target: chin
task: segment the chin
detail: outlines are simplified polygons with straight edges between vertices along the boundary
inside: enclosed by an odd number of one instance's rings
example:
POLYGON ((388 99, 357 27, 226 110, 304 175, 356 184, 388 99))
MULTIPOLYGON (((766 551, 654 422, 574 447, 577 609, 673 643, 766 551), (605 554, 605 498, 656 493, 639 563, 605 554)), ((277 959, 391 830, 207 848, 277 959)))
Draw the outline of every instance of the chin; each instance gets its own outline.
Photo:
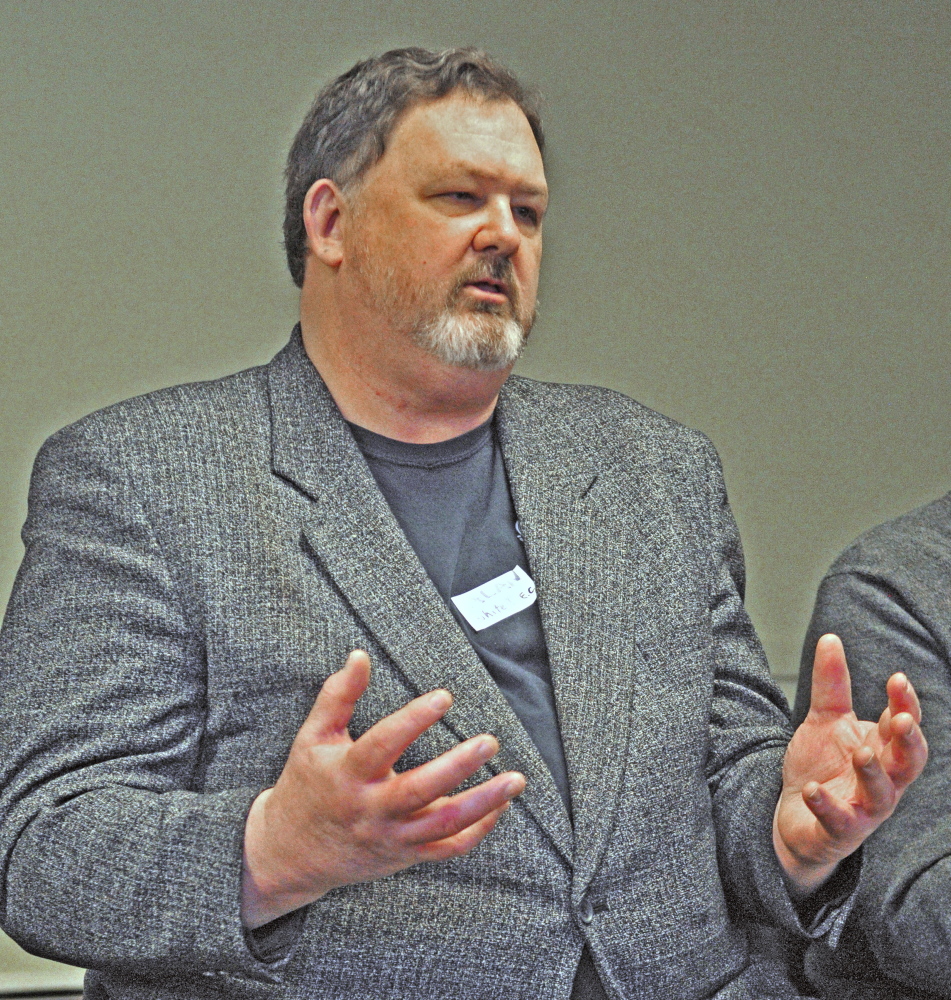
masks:
POLYGON ((422 348, 447 365, 478 371, 492 372, 510 368, 522 353, 528 336, 528 329, 516 319, 487 313, 470 314, 462 316, 444 312, 434 320, 414 331, 414 340, 422 348))

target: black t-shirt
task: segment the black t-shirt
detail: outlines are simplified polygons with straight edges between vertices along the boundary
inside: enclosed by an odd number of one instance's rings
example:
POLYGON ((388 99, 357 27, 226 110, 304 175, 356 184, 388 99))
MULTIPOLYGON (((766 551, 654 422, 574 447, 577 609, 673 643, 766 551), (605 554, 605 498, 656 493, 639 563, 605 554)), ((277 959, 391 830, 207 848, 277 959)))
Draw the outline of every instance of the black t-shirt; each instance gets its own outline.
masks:
POLYGON ((525 550, 522 544, 501 453, 490 421, 463 435, 437 444, 411 444, 390 439, 350 423, 351 430, 395 516, 441 596, 445 600, 479 656, 527 730, 549 768, 570 813, 568 779, 552 689, 547 650, 525 550), (476 617, 473 603, 490 608, 476 617))

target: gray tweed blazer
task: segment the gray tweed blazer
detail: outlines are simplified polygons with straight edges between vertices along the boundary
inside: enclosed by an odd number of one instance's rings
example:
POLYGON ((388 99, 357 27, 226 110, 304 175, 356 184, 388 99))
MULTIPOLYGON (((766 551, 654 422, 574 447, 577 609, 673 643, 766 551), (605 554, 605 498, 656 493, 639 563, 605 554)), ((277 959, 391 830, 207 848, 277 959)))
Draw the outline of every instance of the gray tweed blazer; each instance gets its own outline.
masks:
POLYGON ((797 926, 771 846, 770 827, 790 727, 742 602, 742 557, 715 453, 705 438, 610 391, 510 378, 499 399, 498 432, 540 603, 574 805, 573 824, 534 745, 444 606, 388 507, 297 335, 271 364, 214 382, 168 389, 109 407, 52 436, 37 458, 24 534, 26 550, 0 643, 3 709, 0 835, 2 922, 9 934, 35 952, 86 967, 89 998, 444 998, 467 1000, 567 998, 585 941, 611 998, 751 998, 795 996, 779 969, 750 954, 743 921, 768 919, 797 926), (421 692, 444 685, 456 696, 451 713, 407 751, 400 766, 413 767, 482 730, 497 733, 503 750, 474 780, 509 767, 526 773, 528 789, 470 856, 331 892, 283 928, 291 943, 270 955, 243 933, 239 918, 242 827, 249 804, 276 776, 321 684, 355 646, 369 651, 376 670, 351 727, 355 735, 421 692))

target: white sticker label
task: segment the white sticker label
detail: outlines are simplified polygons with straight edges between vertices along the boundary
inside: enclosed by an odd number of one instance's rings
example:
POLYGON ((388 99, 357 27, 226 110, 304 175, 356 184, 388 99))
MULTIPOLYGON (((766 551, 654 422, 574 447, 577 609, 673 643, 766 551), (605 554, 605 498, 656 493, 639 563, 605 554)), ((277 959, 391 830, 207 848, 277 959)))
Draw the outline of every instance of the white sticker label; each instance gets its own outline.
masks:
POLYGON ((534 582, 524 570, 517 567, 465 593, 451 598, 452 602, 475 631, 480 631, 532 605, 537 598, 534 582))

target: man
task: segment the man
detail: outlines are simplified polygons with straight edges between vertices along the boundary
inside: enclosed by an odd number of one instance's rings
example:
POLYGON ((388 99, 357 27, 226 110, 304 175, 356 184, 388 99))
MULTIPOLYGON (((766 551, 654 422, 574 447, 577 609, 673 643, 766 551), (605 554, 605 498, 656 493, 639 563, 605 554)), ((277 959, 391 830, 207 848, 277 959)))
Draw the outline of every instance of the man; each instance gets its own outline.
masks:
MULTIPOLYGON (((923 775, 900 803, 893 818, 870 838, 865 851, 865 873, 839 948, 833 951, 819 943, 808 948, 806 968, 822 995, 837 1000, 948 1000, 951 996, 951 913, 951 827, 948 804, 951 793, 951 498, 950 494, 863 534, 833 564, 820 586, 805 648, 810 650, 817 635, 838 630, 855 669, 856 702, 862 713, 881 709, 880 683, 896 665, 914 679, 930 722, 930 758, 923 775)), ((794 715, 803 718, 808 710, 808 694, 801 682, 794 715)))
POLYGON ((547 195, 538 112, 515 78, 478 52, 399 50, 358 65, 320 94, 289 155, 286 236, 290 269, 301 288, 301 326, 272 364, 211 384, 175 388, 113 407, 53 436, 38 459, 25 535, 27 552, 4 632, 8 729, 4 783, 5 928, 29 948, 90 967, 88 997, 714 997, 793 996, 784 973, 750 952, 744 922, 766 920, 836 938, 855 866, 837 867, 888 814, 926 756, 913 689, 897 676, 879 728, 849 714, 846 664, 834 639, 819 644, 813 713, 787 748, 787 718, 742 605, 741 557, 715 454, 704 438, 603 389, 545 385, 508 377, 533 320, 547 195))

